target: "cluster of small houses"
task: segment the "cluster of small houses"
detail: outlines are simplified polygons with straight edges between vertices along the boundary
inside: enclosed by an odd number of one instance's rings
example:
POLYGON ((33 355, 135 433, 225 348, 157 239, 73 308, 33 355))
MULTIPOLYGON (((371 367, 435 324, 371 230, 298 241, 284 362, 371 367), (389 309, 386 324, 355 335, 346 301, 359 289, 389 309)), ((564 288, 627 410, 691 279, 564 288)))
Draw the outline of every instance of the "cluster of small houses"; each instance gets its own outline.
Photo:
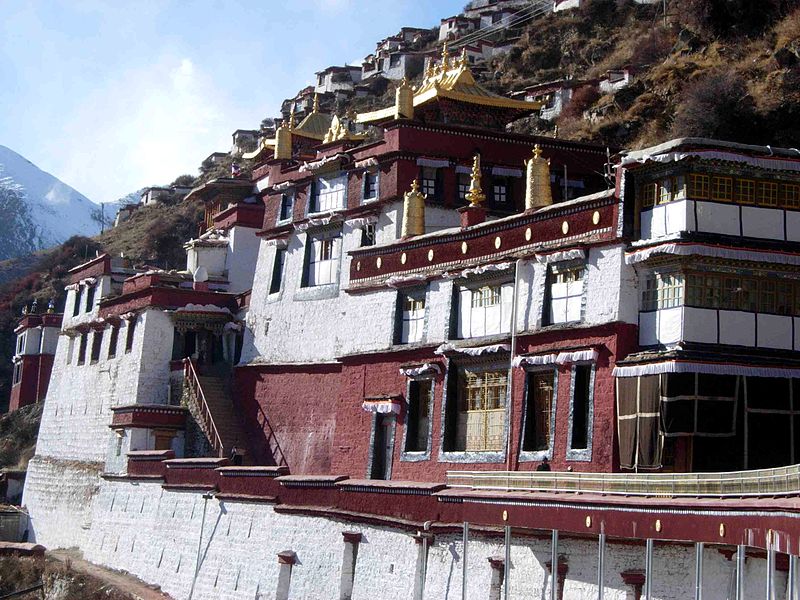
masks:
MULTIPOLYGON (((462 49, 474 71, 480 72, 482 65, 494 57, 508 52, 519 37, 513 33, 513 26, 521 10, 530 15, 531 6, 543 13, 579 8, 584 0, 472 0, 462 13, 441 19, 439 30, 405 26, 397 33, 378 41, 374 52, 366 56, 360 65, 329 66, 315 74, 315 82, 281 103, 281 117, 266 120, 260 130, 238 129, 232 133, 232 146, 230 152, 213 152, 202 163, 210 165, 217 164, 229 156, 240 157, 256 149, 263 140, 274 137, 276 128, 282 121, 287 122, 293 117, 298 123, 312 112, 315 101, 325 112, 334 112, 354 98, 382 95, 391 84, 415 78, 437 60, 441 53, 440 43, 456 43, 462 49), (498 29, 503 25, 511 26, 505 35, 481 37, 474 35, 488 28, 498 29), (470 39, 465 43, 458 40, 470 39)), ((587 79, 566 78, 534 85, 508 94, 512 98, 543 103, 538 117, 549 122, 557 119, 579 89, 591 88, 601 94, 611 94, 631 84, 637 72, 637 66, 629 65, 606 72, 601 78, 587 79)), ((172 186, 149 186, 141 191, 141 202, 120 207, 114 222, 115 227, 126 220, 139 208, 157 203, 166 196, 186 196, 192 187, 172 186)), ((608 105, 585 113, 584 118, 592 120, 601 117, 608 105)), ((655 4, 664 0, 633 0, 640 4, 655 4)))

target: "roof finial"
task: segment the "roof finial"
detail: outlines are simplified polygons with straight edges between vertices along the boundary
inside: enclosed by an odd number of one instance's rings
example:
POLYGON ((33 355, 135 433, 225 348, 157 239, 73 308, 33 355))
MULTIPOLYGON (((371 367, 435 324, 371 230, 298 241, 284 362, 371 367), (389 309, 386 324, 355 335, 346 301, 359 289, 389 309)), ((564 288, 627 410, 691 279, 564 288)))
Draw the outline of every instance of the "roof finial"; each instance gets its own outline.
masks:
POLYGON ((319 112, 319 94, 315 92, 313 99, 313 101, 312 112, 315 113, 319 112))
POLYGON ((534 147, 533 154, 534 154, 534 158, 538 159, 542 156, 542 151, 540 146, 537 142, 534 147))
POLYGON ((440 65, 442 72, 447 71, 448 69, 449 54, 448 51, 447 41, 444 41, 442 49, 441 63, 440 65))
POLYGON ((466 46, 464 46, 461 53, 460 57, 460 61, 458 66, 463 67, 469 66, 468 65, 468 57, 467 50, 466 46))
POLYGON ((486 197, 481 188, 481 176, 480 155, 476 154, 474 158, 472 170, 472 175, 470 187, 465 197, 470 202, 470 206, 480 206, 481 203, 485 201, 486 197))
POLYGON ((295 123, 295 114, 293 110, 290 114, 289 123, 288 125, 289 129, 294 129, 296 124, 295 123))

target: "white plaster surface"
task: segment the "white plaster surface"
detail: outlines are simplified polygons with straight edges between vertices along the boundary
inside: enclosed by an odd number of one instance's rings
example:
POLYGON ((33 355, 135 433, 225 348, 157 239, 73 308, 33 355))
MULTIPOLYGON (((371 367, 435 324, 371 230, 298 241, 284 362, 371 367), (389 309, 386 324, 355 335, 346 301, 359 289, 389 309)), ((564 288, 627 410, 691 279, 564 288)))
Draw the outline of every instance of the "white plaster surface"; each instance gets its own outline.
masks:
POLYGON ((715 344, 717 343, 717 311, 714 309, 710 309, 691 307, 684 307, 683 310, 682 340, 693 342, 715 344))
POLYGON ((740 236, 740 229, 739 206, 735 204, 726 204, 696 201, 697 221, 697 230, 703 232, 707 232, 723 234, 735 236, 740 236))
POLYGON ((759 347, 779 349, 792 349, 793 344, 792 333, 792 317, 788 316, 777 315, 759 314, 757 333, 759 347))
POLYGON ((719 310, 720 329, 719 334, 719 340, 721 344, 730 345, 755 346, 755 314, 739 311, 719 310))
MULTIPOLYGON (((411 533, 387 527, 367 526, 330 518, 280 514, 266 504, 204 500, 200 493, 164 491, 159 484, 102 481, 92 503, 91 518, 85 523, 80 546, 89 561, 129 572, 159 586, 176 599, 187 599, 200 547, 200 566, 193 598, 244 600, 275 598, 278 577, 277 553, 288 550, 295 551, 298 560, 292 570, 289 598, 327 600, 337 597, 344 546, 342 531, 354 531, 363 534, 356 559, 353 600, 400 600, 412 597, 417 549, 411 533), (204 505, 207 512, 200 542, 204 505)), ((521 537, 516 531, 512 534, 510 599, 544 598, 549 586, 549 577, 545 564, 550 558, 549 540, 521 537)), ((655 600, 676 600, 693 597, 694 546, 655 543, 653 591, 655 600)), ((463 549, 460 534, 438 534, 430 548, 424 598, 460 600, 463 549)), ((561 538, 559 552, 569 565, 564 597, 570 600, 596 599, 597 544, 593 541, 561 538)), ((502 538, 472 534, 468 551, 468 598, 488 598, 491 571, 487 558, 504 554, 502 538)), ((620 577, 621 571, 645 568, 644 545, 606 544, 605 600, 625 600, 628 590, 620 577)), ((704 599, 727 600, 732 565, 714 548, 706 548, 704 599)), ((764 586, 765 560, 748 558, 746 570, 747 597, 760 597, 764 586)), ((785 589, 785 574, 778 573, 778 589, 785 589)), ((48 534, 48 540, 71 541, 48 534)))
POLYGON ((787 210, 789 211, 785 211, 786 219, 786 237, 788 241, 800 241, 800 211, 787 210))
POLYGON ((749 237, 784 240, 784 211, 780 209, 746 206, 742 207, 742 231, 744 236, 749 237))

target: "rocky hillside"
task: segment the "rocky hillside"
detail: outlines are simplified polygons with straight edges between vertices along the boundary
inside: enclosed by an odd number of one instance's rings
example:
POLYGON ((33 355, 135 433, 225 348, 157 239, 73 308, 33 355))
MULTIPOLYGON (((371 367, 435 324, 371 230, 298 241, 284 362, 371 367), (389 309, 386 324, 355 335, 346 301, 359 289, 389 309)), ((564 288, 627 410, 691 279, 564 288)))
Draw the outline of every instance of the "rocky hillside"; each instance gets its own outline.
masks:
POLYGON ((631 66, 637 71, 630 86, 605 95, 592 86, 578 89, 570 104, 554 123, 534 118, 516 123, 516 130, 553 134, 557 126, 559 137, 598 142, 622 148, 641 148, 678 136, 706 136, 744 142, 793 147, 800 145, 800 0, 670 0, 665 18, 661 3, 641 6, 622 0, 588 0, 579 9, 553 14, 531 23, 510 53, 492 62, 488 71, 488 84, 500 93, 507 93, 540 83, 562 79, 593 80, 610 70, 631 66))
POLYGON ((0 220, 3 234, 0 238, 0 260, 30 254, 38 250, 56 245, 75 235, 93 235, 100 230, 98 218, 99 207, 77 191, 41 169, 20 155, 6 147, 0 145, 0 220))

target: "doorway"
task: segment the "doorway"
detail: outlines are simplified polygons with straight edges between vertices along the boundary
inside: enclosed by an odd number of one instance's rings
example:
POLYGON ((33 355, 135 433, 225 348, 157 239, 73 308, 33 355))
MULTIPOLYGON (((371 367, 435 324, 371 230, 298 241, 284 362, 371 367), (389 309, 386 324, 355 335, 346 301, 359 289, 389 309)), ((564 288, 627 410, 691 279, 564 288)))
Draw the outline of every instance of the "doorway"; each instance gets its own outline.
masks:
POLYGON ((392 461, 394 446, 395 419, 394 414, 375 413, 373 420, 371 458, 369 472, 369 478, 374 479, 387 480, 391 479, 392 461))

